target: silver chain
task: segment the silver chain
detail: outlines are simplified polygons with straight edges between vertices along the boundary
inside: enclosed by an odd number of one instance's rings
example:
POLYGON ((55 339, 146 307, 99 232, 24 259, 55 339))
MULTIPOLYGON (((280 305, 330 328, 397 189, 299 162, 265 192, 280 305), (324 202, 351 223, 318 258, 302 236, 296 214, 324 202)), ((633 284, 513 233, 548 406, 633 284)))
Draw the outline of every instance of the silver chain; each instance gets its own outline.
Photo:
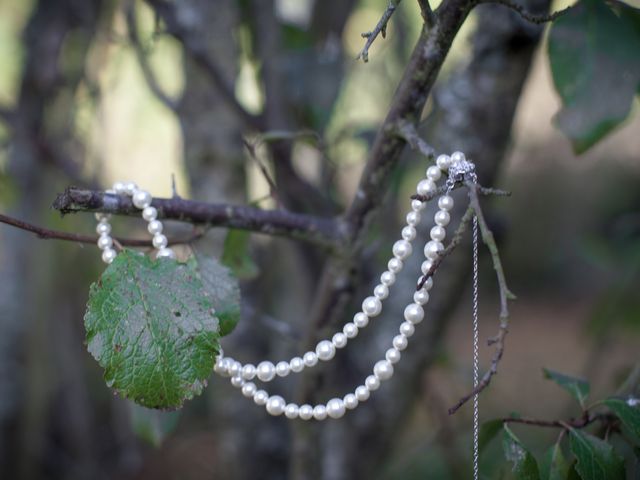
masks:
MULTIPOLYGON (((479 383, 479 317, 478 306, 479 302, 478 281, 478 222, 477 217, 474 213, 473 219, 472 244, 473 284, 472 326, 473 332, 473 388, 476 389, 479 383)), ((465 160, 452 164, 449 170, 449 175, 446 183, 447 189, 447 194, 451 192, 457 182, 461 182, 465 180, 469 180, 475 184, 477 181, 477 176, 475 172, 475 166, 472 161, 465 160)), ((479 395, 476 393, 473 397, 473 480, 479 480, 479 395)))
MULTIPOLYGON (((479 301, 478 284, 478 224, 477 215, 473 216, 473 237, 472 241, 473 259, 473 311, 472 315, 473 333, 473 386, 475 391, 479 383, 479 322, 478 305, 479 301)), ((474 480, 479 480, 479 395, 476 393, 473 397, 473 476, 474 480)))

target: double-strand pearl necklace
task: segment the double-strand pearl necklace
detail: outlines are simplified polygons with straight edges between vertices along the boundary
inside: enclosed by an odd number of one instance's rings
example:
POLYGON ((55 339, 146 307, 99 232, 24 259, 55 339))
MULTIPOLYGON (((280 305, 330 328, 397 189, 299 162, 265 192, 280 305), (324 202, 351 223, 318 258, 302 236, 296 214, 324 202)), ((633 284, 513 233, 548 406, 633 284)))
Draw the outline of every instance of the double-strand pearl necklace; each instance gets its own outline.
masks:
MULTIPOLYGON (((386 271, 381 274, 379 283, 373 290, 373 295, 365 298, 358 313, 329 339, 320 340, 314 350, 292 358, 274 363, 266 360, 256 364, 243 364, 220 351, 214 367, 215 372, 224 377, 230 377, 231 384, 258 405, 264 406, 269 414, 276 416, 284 414, 288 419, 321 420, 328 418, 341 418, 347 410, 352 410, 370 397, 371 393, 379 389, 382 382, 391 378, 394 373, 394 365, 401 360, 401 352, 405 350, 416 327, 424 318, 424 306, 429 300, 429 292, 433 284, 432 278, 427 279, 422 288, 414 293, 413 300, 404 310, 404 319, 383 358, 374 364, 372 373, 365 378, 363 383, 342 398, 333 398, 325 404, 314 405, 289 403, 280 395, 271 395, 256 385, 252 380, 268 383, 278 377, 285 377, 334 358, 336 350, 344 347, 382 311, 382 302, 388 297, 390 287, 395 283, 397 274, 404 268, 404 260, 412 254, 412 243, 416 236, 416 228, 421 220, 421 212, 426 206, 425 202, 414 198, 406 218, 406 225, 402 228, 401 237, 392 247, 393 256, 388 262, 386 271)), ((433 262, 444 248, 443 243, 454 202, 449 194, 455 183, 468 175, 475 179, 473 163, 467 161, 463 153, 457 151, 451 155, 439 155, 435 165, 428 168, 425 176, 417 185, 417 193, 422 196, 435 194, 437 187, 436 182, 447 172, 447 192, 438 199, 438 210, 434 216, 434 225, 430 231, 430 239, 423 248, 425 259, 421 267, 422 274, 426 275, 431 269, 433 262)), ((142 211, 142 216, 148 223, 148 232, 153 235, 152 243, 158 257, 175 258, 175 254, 167 245, 167 239, 162 233, 162 224, 157 218, 157 210, 151 206, 151 193, 138 188, 133 182, 116 182, 108 193, 131 195, 133 204, 142 211)), ((95 215, 99 222, 96 231, 100 236, 97 243, 102 252, 102 260, 109 265, 116 256, 110 232, 109 215, 99 213, 95 215)))

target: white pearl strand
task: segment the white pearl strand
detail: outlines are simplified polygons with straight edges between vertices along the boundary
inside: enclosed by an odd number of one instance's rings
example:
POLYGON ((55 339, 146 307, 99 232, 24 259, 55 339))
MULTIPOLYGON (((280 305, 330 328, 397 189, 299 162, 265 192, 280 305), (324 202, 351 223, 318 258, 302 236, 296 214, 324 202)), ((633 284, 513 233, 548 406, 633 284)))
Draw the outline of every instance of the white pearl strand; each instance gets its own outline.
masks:
MULTIPOLYGON (((367 326, 370 318, 379 315, 382 309, 382 301, 389 295, 389 287, 395 283, 396 275, 403 269, 403 262, 412 252, 411 242, 416 238, 416 227, 420 221, 420 212, 426 205, 421 201, 413 200, 411 204, 412 211, 406 215, 407 224, 402 230, 402 239, 397 241, 392 248, 394 257, 388 262, 388 269, 380 277, 381 283, 374 288, 374 295, 366 298, 362 304, 362 310, 355 315, 352 322, 345 324, 341 332, 335 333, 330 341, 325 339, 318 343, 314 351, 308 351, 301 357, 295 357, 288 361, 281 361, 274 365, 271 361, 264 361, 257 365, 249 364, 244 365, 230 357, 225 357, 221 349, 214 368, 219 375, 231 377, 231 385, 240 389, 245 397, 252 398, 257 405, 264 406, 269 414, 276 416, 284 414, 288 419, 319 420, 340 418, 349 410, 354 409, 369 398, 371 393, 379 388, 382 381, 390 379, 395 371, 393 365, 401 359, 401 352, 407 348, 409 338, 413 335, 415 328, 424 318, 423 305, 429 301, 429 291, 433 284, 431 277, 426 281, 424 287, 413 295, 413 302, 404 309, 404 319, 399 328, 399 334, 392 339, 392 347, 385 352, 385 358, 375 363, 372 374, 366 377, 364 383, 342 398, 334 398, 323 404, 298 406, 294 403, 287 403, 281 395, 271 395, 250 381, 257 377, 261 382, 267 383, 278 377, 285 377, 292 372, 297 373, 308 367, 314 367, 319 361, 327 361, 333 358, 337 349, 345 347, 349 339, 355 337, 359 330, 367 326)), ((444 247, 442 243, 446 235, 445 227, 450 223, 450 211, 454 204, 452 197, 446 194, 438 199, 439 210, 434 216, 435 225, 430 232, 431 240, 426 243, 424 249, 425 260, 421 267, 422 274, 427 274, 433 261, 444 247)), ((441 154, 437 159, 436 166, 428 167, 425 178, 417 184, 417 193, 421 195, 433 194, 437 189, 436 183, 451 165, 465 160, 464 154, 456 152, 450 156, 441 154)))
MULTIPOLYGON (((163 225, 157 218, 157 209, 151 206, 152 198, 151 193, 139 188, 134 182, 115 182, 111 190, 107 190, 106 193, 120 194, 124 194, 132 197, 132 202, 138 209, 142 210, 142 218, 148 222, 147 230, 152 236, 152 245, 157 250, 156 255, 157 258, 175 258, 175 252, 167 246, 168 242, 166 236, 162 234, 163 229, 163 225)), ((98 221, 96 232, 100 235, 97 244, 102 251, 102 260, 108 264, 112 263, 116 256, 116 252, 113 248, 113 238, 110 236, 111 228, 109 221, 111 214, 97 213, 94 215, 98 221)))

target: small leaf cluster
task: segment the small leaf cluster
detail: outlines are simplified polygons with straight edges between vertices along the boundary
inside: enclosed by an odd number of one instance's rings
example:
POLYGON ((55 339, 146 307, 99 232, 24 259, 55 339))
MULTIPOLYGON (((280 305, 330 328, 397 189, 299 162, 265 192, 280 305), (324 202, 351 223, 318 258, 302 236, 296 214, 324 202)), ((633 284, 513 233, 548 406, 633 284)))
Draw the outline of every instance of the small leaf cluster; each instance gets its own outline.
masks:
MULTIPOLYGON (((502 445, 505 459, 509 462, 512 477, 519 480, 622 480, 640 474, 637 465, 640 461, 640 401, 632 397, 625 398, 611 397, 588 405, 587 401, 590 393, 590 384, 585 380, 550 370, 543 369, 544 376, 561 387, 577 401, 581 411, 581 418, 554 422, 562 430, 556 442, 548 448, 544 455, 538 458, 530 451, 512 429, 510 420, 519 420, 515 416, 510 419, 491 420, 483 424, 480 430, 479 446, 481 453, 492 440, 502 432, 502 445), (626 453, 634 452, 636 459, 626 463, 620 445, 626 453)), ((528 425, 535 427, 536 420, 527 420, 528 425)))

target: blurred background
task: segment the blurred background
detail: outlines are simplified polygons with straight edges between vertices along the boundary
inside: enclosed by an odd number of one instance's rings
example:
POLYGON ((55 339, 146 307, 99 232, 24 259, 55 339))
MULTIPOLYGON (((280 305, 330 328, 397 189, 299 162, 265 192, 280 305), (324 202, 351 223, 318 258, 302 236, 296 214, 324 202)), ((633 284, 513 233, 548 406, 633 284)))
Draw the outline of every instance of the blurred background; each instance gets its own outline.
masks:
MULTIPOLYGON (((263 163, 276 181, 277 200, 287 209, 325 216, 340 214, 352 200, 376 130, 383 120, 422 25, 417 2, 403 1, 390 23, 386 38, 375 41, 367 64, 355 59, 364 43, 361 33, 372 29, 387 5, 383 0, 180 1, 161 12, 144 3, 122 0, 0 0, 0 212, 50 228, 89 234, 94 230, 93 214, 61 216, 49 207, 57 194, 70 185, 105 188, 116 180, 132 180, 159 196, 171 196, 172 176, 181 197, 274 207, 278 204, 257 164, 263 163), (192 51, 212 60, 239 103, 251 113, 264 113, 268 125, 260 132, 239 115, 192 51), (181 40, 165 32, 168 17, 187 32, 181 40), (256 149, 253 157, 243 145, 243 139, 256 149)), ((470 250, 460 251, 437 273, 427 328, 407 350, 407 363, 374 400, 338 422, 314 425, 271 418, 215 377, 204 394, 177 412, 148 412, 112 395, 84 345, 83 315, 89 287, 103 269, 97 249, 67 242, 43 240, 0 223, 0 477, 29 479, 374 478, 469 478, 471 417, 468 405, 452 417, 446 411, 471 385, 470 250)), ((465 150, 478 164, 482 183, 512 191, 511 198, 485 199, 486 214, 499 242, 509 285, 519 299, 511 304, 512 323, 499 373, 481 399, 482 420, 516 413, 554 420, 580 414, 561 390, 541 377, 543 366, 590 380, 593 400, 613 394, 640 360, 640 134, 638 114, 587 153, 576 158, 568 141, 552 124, 560 105, 550 74, 544 33, 499 7, 482 7, 472 14, 456 39, 418 132, 440 151, 465 150)), ((243 317, 237 331, 223 341, 225 351, 242 361, 275 360, 300 353, 308 331, 308 314, 328 253, 307 244, 279 238, 214 229, 197 246, 213 255, 223 255, 225 240, 242 246, 243 317)), ((383 268, 426 160, 408 150, 393 174, 392 188, 371 227, 362 255, 354 299, 341 320, 346 323, 383 268)), ((389 323, 398 320, 419 269, 418 253, 382 317, 330 366, 311 379, 314 398, 326 401, 334 390, 352 389, 370 367, 368 360, 384 353, 389 323)), ((481 252, 481 339, 495 335, 498 324, 497 288, 487 253, 481 252)), ((482 467, 487 479, 508 475, 497 441, 484 452, 482 467)), ((515 429, 535 453, 559 432, 532 428, 515 429)), ((145 238, 143 224, 132 219, 113 219, 116 235, 145 238)), ((299 385, 281 380, 280 392, 295 392, 299 385)), ((178 235, 191 229, 175 222, 166 227, 178 235)), ((482 365, 487 366, 493 350, 482 347, 482 365)), ((545 7, 545 1, 530 1, 531 7, 545 7)))

